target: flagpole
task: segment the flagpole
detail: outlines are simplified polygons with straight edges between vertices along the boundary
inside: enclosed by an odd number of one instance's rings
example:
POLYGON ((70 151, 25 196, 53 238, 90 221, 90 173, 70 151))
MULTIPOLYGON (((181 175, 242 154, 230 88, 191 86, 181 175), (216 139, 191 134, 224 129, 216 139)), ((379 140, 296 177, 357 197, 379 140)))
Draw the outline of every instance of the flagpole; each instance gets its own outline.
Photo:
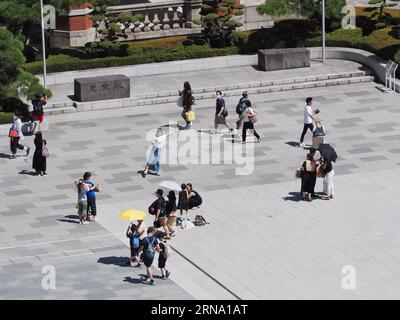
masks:
POLYGON ((326 59, 325 54, 325 0, 322 0, 322 62, 324 63, 326 59))
POLYGON ((47 74, 46 67, 46 54, 45 41, 44 22, 44 15, 43 4, 43 0, 40 0, 41 14, 41 18, 42 44, 42 49, 43 67, 43 85, 46 89, 46 72, 47 74))

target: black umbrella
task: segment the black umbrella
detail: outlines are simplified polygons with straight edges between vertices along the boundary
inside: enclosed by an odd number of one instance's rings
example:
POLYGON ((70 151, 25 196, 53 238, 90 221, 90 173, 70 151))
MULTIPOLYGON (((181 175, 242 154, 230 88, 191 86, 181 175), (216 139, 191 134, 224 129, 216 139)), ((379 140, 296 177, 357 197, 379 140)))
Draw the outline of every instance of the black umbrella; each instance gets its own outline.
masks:
POLYGON ((329 160, 335 162, 338 157, 336 152, 334 148, 329 144, 320 144, 319 149, 319 151, 321 155, 324 159, 329 160))

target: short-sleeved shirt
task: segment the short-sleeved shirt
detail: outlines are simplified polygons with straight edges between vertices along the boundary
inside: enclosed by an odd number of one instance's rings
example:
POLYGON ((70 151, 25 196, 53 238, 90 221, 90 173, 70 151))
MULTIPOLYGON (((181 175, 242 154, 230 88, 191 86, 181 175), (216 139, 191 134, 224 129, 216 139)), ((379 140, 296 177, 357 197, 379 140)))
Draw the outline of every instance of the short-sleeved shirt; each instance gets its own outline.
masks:
POLYGON ((161 197, 156 201, 155 206, 156 213, 159 209, 160 211, 159 217, 165 217, 166 215, 166 203, 164 198, 162 197, 161 197))
POLYGON ((166 201, 166 207, 165 205, 167 217, 168 216, 173 212, 176 211, 177 208, 176 203, 175 201, 168 201, 170 200, 166 201))
MULTIPOLYGON (((95 191, 91 190, 87 192, 87 198, 90 199, 94 199, 95 197, 95 191)), ((83 182, 91 187, 94 187, 95 185, 94 183, 88 180, 86 180, 83 182)))
MULTIPOLYGON (((247 113, 253 115, 255 115, 255 113, 253 109, 254 108, 248 107, 247 106, 244 112, 244 114, 247 113)), ((250 122, 250 120, 248 116, 246 115, 244 115, 243 121, 246 122, 250 122)))
POLYGON ((313 120, 310 116, 313 112, 312 108, 310 107, 312 106, 306 105, 304 109, 304 124, 310 124, 314 121, 313 120))
POLYGON ((142 240, 141 241, 140 245, 143 246, 143 251, 146 251, 149 245, 149 244, 153 244, 152 245, 155 249, 156 247, 159 243, 157 239, 153 236, 149 236, 151 237, 146 237, 142 240))
POLYGON ((154 147, 157 148, 162 148, 165 144, 166 140, 166 136, 164 133, 163 135, 156 137, 154 137, 152 142, 154 147))
MULTIPOLYGON (((223 97, 219 97, 221 98, 217 98, 216 103, 216 114, 219 114, 222 108, 225 108, 225 101, 223 97)), ((223 111, 222 116, 224 113, 223 111)))

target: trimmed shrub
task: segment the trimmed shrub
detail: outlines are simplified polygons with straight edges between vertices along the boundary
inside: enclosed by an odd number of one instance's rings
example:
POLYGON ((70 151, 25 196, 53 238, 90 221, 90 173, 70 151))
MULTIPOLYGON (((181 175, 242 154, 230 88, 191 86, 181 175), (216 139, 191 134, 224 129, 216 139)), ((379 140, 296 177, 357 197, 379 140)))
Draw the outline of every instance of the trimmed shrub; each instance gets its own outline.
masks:
POLYGON ((0 112, 0 124, 7 124, 12 123, 13 117, 13 113, 11 112, 0 112))
MULTIPOLYGON (((176 48, 129 48, 127 56, 121 57, 112 56, 103 58, 96 58, 88 60, 81 59, 64 55, 51 56, 47 62, 47 72, 59 72, 75 70, 82 70, 89 69, 141 64, 158 62, 182 60, 210 57, 230 55, 238 53, 238 47, 216 48, 211 48, 207 45, 199 46, 195 45, 189 46, 185 46, 181 45, 176 48)), ((25 69, 34 74, 38 74, 42 72, 42 64, 41 61, 30 63, 25 64, 25 69)))
POLYGON ((1 96, 0 99, 0 112, 4 114, 11 114, 11 115, 15 112, 19 113, 20 114, 23 121, 27 121, 29 118, 28 105, 22 102, 19 98, 10 96, 1 96))

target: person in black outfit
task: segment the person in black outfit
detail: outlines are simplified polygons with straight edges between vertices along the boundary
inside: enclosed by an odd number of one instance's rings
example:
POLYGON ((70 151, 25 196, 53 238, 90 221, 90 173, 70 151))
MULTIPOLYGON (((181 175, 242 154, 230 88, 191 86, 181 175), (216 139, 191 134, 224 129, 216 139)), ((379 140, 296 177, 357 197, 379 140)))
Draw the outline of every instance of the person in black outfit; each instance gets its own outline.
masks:
POLYGON ((167 238, 170 238, 169 234, 169 230, 167 226, 167 221, 166 204, 165 200, 163 196, 163 190, 159 189, 157 189, 156 193, 155 193, 158 199, 157 199, 155 208, 156 212, 155 217, 155 221, 159 221, 160 225, 164 229, 167 238))
POLYGON ((33 157, 32 167, 35 171, 37 175, 47 175, 46 170, 47 161, 45 156, 43 156, 43 145, 47 145, 47 141, 43 139, 42 132, 38 131, 35 137, 34 141, 35 147, 35 151, 33 157))
POLYGON ((167 196, 168 200, 166 202, 166 207, 167 223, 167 227, 170 234, 170 237, 173 237, 175 235, 176 221, 176 213, 177 209, 176 202, 176 198, 175 191, 171 190, 168 194, 167 196))
POLYGON ((202 203, 202 199, 200 195, 195 191, 192 189, 192 185, 191 183, 187 183, 188 192, 189 198, 188 205, 189 209, 193 209, 195 207, 199 207, 202 203))
POLYGON ((303 162, 302 169, 303 170, 302 177, 302 196, 303 200, 310 201, 312 201, 311 196, 314 192, 316 181, 316 162, 311 154, 307 154, 307 160, 303 162))
POLYGON ((157 237, 159 241, 159 249, 160 247, 158 262, 158 268, 160 269, 161 275, 163 280, 165 280, 169 277, 170 273, 166 268, 166 264, 168 257, 167 248, 166 235, 165 233, 161 233, 157 237))

